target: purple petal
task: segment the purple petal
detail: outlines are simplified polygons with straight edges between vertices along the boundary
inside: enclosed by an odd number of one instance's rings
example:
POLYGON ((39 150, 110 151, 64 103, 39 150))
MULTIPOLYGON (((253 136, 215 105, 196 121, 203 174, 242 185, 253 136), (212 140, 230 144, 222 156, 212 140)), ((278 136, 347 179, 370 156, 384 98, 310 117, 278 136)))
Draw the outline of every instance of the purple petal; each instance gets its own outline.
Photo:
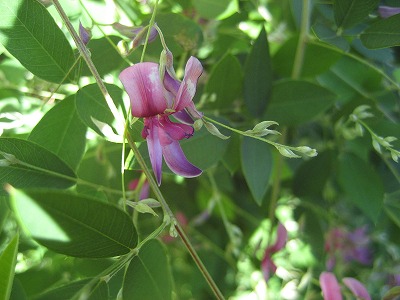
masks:
POLYGON ((160 123, 159 132, 159 136, 160 142, 162 146, 165 146, 173 142, 173 141, 177 141, 182 139, 191 137, 193 134, 194 129, 190 126, 185 124, 175 123, 171 121, 168 117, 169 116, 159 117, 159 125, 160 123))
POLYGON ((357 299, 364 300, 371 300, 371 298, 368 292, 362 283, 357 280, 353 278, 343 278, 343 282, 351 291, 357 299))
POLYGON ((400 7, 381 6, 379 6, 378 10, 379 14, 382 18, 388 18, 396 14, 399 14, 400 12, 400 7))
POLYGON ((188 113, 186 110, 182 110, 178 112, 177 112, 171 115, 179 121, 185 124, 192 125, 194 122, 192 118, 188 113))
POLYGON ((334 274, 333 274, 329 272, 324 272, 320 274, 319 282, 320 280, 321 289, 323 294, 324 300, 342 300, 342 296, 341 294, 340 287, 334 274))
POLYGON ((280 223, 279 223, 277 231, 277 239, 274 245, 273 244, 270 248, 271 253, 274 253, 281 250, 286 244, 288 234, 286 228, 280 223))
POLYGON ((162 152, 166 163, 171 170, 176 174, 185 177, 189 178, 199 176, 202 172, 201 170, 189 162, 183 152, 178 141, 174 141, 167 146, 162 147, 162 152))
POLYGON ((185 75, 181 84, 180 85, 176 98, 175 109, 177 111, 183 110, 186 107, 191 103, 195 94, 198 79, 202 73, 203 68, 199 60, 194 57, 190 57, 186 65, 185 70, 185 75))
POLYGON ((146 180, 143 184, 140 192, 139 199, 140 200, 146 199, 149 198, 150 193, 150 189, 149 182, 146 180))
POLYGON ((167 107, 167 102, 164 96, 164 88, 161 82, 159 74, 158 64, 149 62, 139 63, 129 67, 122 71, 119 76, 120 80, 123 84, 130 98, 131 104, 131 112, 134 117, 151 117, 164 112, 167 107))
POLYGON ((91 37, 91 32, 82 25, 80 21, 79 24, 79 35, 82 41, 85 45, 87 45, 91 37))
POLYGON ((158 185, 162 184, 161 183, 162 171, 162 148, 160 142, 158 133, 159 131, 157 122, 158 122, 156 118, 150 118, 148 124, 149 122, 148 134, 146 139, 151 163, 153 171, 156 177, 158 185))
POLYGON ((274 275, 277 269, 276 265, 275 265, 270 256, 270 253, 266 253, 261 263, 261 268, 263 276, 265 281, 268 282, 270 276, 274 275))
POLYGON ((163 82, 166 89, 173 94, 173 95, 175 98, 179 90, 180 84, 181 83, 169 74, 168 69, 166 73, 165 71, 164 80, 163 82))

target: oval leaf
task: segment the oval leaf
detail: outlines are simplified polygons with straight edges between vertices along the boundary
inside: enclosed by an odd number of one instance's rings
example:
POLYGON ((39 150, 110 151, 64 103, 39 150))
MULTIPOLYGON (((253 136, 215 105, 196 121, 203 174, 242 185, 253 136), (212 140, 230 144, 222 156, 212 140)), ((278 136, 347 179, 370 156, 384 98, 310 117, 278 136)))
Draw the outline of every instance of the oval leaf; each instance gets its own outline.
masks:
POLYGON ((134 257, 130 263, 125 275, 123 286, 123 299, 160 300, 167 300, 172 299, 172 276, 166 251, 163 245, 157 240, 149 240, 140 250, 138 256, 134 257))
POLYGON ((389 18, 381 20, 375 23, 368 28, 361 34, 360 38, 365 47, 371 49, 375 49, 391 47, 400 45, 400 14, 393 15, 389 18))
POLYGON ((281 125, 297 125, 309 121, 315 116, 329 108, 333 104, 334 98, 334 94, 328 90, 318 85, 306 81, 292 80, 287 80, 276 83, 273 87, 273 93, 270 104, 266 113, 265 119, 273 120, 277 122, 281 125))
POLYGON ((96 258, 105 257, 111 257, 125 254, 135 247, 137 239, 133 223, 127 214, 115 206, 104 202, 62 191, 31 191, 24 193, 18 190, 13 190, 11 194, 12 206, 22 225, 35 240, 53 251, 71 256, 96 258))
POLYGON ((244 73, 244 84, 243 88, 244 96, 244 101, 247 108, 252 115, 258 117, 263 115, 268 102, 272 88, 272 71, 268 40, 267 39, 267 34, 264 27, 263 27, 248 56, 245 64, 244 73))
POLYGON ((244 137, 242 141, 242 148, 241 157, 243 173, 249 188, 257 204, 261 205, 267 190, 273 166, 273 160, 270 146, 268 144, 252 138, 244 137))
POLYGON ((66 162, 71 168, 76 169, 83 156, 85 150, 86 136, 86 131, 87 127, 83 124, 77 113, 75 103, 75 95, 68 97, 48 111, 34 128, 29 136, 28 140, 35 142, 56 154, 66 162))
POLYGON ((73 170, 63 161, 56 155, 44 148, 32 142, 14 138, 0 138, 0 160, 4 155, 11 155, 11 162, 8 162, 4 165, 0 165, 0 196, 6 194, 2 187, 7 183, 17 188, 43 187, 54 188, 68 188, 75 184, 75 180, 76 176, 73 170))
POLYGON ((339 182, 345 193, 348 199, 370 218, 376 223, 382 207, 384 193, 383 185, 380 178, 372 167, 358 157, 352 154, 346 154, 340 159, 339 166, 339 182))
POLYGON ((335 21, 338 28, 348 28, 360 22, 367 17, 370 12, 375 9, 379 2, 379 0, 334 0, 334 4, 333 6, 335 21))
POLYGON ((73 74, 68 74, 74 63, 74 55, 71 47, 66 38, 49 13, 46 9, 39 1, 31 0, 15 0, 11 1, 0 1, 0 41, 4 46, 13 56, 19 60, 24 67, 37 76, 48 81, 60 83, 67 78, 73 80, 73 74))
POLYGON ((232 1, 233 0, 220 0, 216 1, 202 0, 197 0, 193 2, 194 7, 201 17, 208 19, 213 19, 217 17, 225 11, 228 7, 232 1))
POLYGON ((17 233, 8 245, 0 255, 0 299, 8 299, 10 298, 14 277, 14 272, 17 259, 19 235, 17 233))
POLYGON ((209 78, 205 87, 205 92, 209 95, 216 95, 216 101, 209 104, 214 108, 226 108, 232 105, 232 102, 239 97, 242 87, 242 79, 243 81, 242 69, 240 63, 236 57, 230 54, 227 54, 218 62, 212 70, 209 78))
MULTIPOLYGON (((82 88, 77 92, 76 97, 76 105, 78 113, 84 123, 100 135, 105 136, 104 132, 99 124, 103 123, 112 126, 114 119, 113 115, 108 107, 103 95, 100 90, 97 84, 91 84, 82 88), (95 122, 100 121, 100 123, 95 122)), ((125 113, 123 101, 122 96, 123 91, 118 87, 114 85, 110 84, 105 84, 108 91, 116 106, 122 109, 125 113)))

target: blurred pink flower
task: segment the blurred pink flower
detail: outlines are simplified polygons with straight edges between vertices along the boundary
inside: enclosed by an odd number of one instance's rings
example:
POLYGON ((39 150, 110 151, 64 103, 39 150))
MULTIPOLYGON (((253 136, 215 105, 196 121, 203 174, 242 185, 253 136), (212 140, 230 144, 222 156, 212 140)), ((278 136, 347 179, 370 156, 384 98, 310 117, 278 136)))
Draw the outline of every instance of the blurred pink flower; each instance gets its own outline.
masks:
POLYGON ((275 243, 272 245, 267 247, 264 253, 264 255, 261 264, 261 268, 263 275, 264 278, 266 282, 268 281, 271 275, 275 274, 277 268, 275 264, 272 259, 272 255, 277 252, 278 252, 282 249, 283 249, 286 244, 287 240, 287 231, 285 227, 280 223, 278 224, 277 233, 277 237, 275 243))
MULTIPOLYGON (((141 200, 149 198, 150 190, 149 184, 147 180, 147 178, 142 184, 139 196, 139 200, 141 200)), ((139 179, 134 179, 129 183, 128 188, 130 190, 136 190, 137 187, 139 182, 139 179)))
POLYGON ((171 55, 171 61, 162 67, 155 63, 149 62, 139 63, 129 67, 122 71, 119 77, 125 88, 131 100, 131 112, 134 117, 143 117, 145 125, 141 135, 146 139, 152 167, 159 186, 161 184, 162 162, 163 157, 169 168, 175 173, 184 177, 193 177, 198 176, 203 172, 188 161, 181 148, 179 141, 185 138, 190 138, 194 131, 193 127, 187 124, 172 122, 169 117, 171 114, 179 120, 181 119, 178 113, 187 115, 186 110, 197 111, 194 107, 193 98, 195 94, 197 82, 203 70, 201 63, 194 57, 190 57, 186 65, 184 78, 181 83, 174 76, 175 74, 172 67, 172 54, 171 55))
POLYGON ((325 249, 328 255, 327 265, 326 266, 329 271, 333 270, 338 258, 347 263, 354 261, 356 261, 364 265, 369 265, 371 261, 370 240, 365 227, 362 227, 350 232, 342 228, 334 228, 328 232, 327 237, 326 235, 325 249))
MULTIPOLYGON (((341 288, 334 274, 330 272, 322 272, 319 279, 324 300, 342 300, 341 288)), ((343 278, 343 282, 350 290, 355 297, 360 300, 371 300, 370 296, 368 292, 362 283, 357 280, 353 278, 343 278)))

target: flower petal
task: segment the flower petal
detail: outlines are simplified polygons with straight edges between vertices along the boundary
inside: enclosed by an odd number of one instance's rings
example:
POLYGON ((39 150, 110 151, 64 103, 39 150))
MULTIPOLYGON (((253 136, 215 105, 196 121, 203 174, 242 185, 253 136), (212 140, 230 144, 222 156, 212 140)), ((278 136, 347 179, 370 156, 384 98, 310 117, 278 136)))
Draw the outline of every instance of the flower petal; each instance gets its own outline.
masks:
POLYGON ((201 170, 189 162, 183 152, 180 145, 178 141, 174 141, 167 145, 162 147, 162 152, 166 163, 171 170, 176 174, 185 177, 189 178, 198 176, 203 172, 201 170))
POLYGON ((161 81, 159 74, 158 64, 149 62, 139 63, 129 67, 122 71, 119 76, 120 80, 123 84, 130 98, 131 104, 131 112, 134 117, 151 117, 164 112, 167 107, 167 102, 164 96, 164 87, 161 81))
POLYGON ((351 291, 357 299, 364 300, 371 300, 371 298, 368 292, 362 283, 357 280, 353 278, 343 278, 343 282, 351 291))
POLYGON ((342 296, 341 294, 340 287, 334 274, 329 272, 322 272, 319 279, 324 299, 325 300, 342 300, 342 296))
POLYGON ((275 265, 270 256, 270 253, 265 253, 265 255, 261 263, 261 268, 264 279, 267 282, 269 280, 270 276, 274 275, 277 269, 276 265, 275 265))
POLYGON ((271 253, 274 253, 281 250, 286 244, 288 234, 286 228, 280 223, 278 224, 277 235, 277 239, 274 245, 273 244, 270 248, 271 253))
POLYGON ((180 110, 182 111, 177 112, 171 115, 179 121, 185 124, 192 125, 194 124, 194 122, 192 118, 189 113, 185 110, 180 110))
POLYGON ((148 121, 149 126, 148 129, 148 134, 146 139, 151 163, 154 174, 155 174, 158 185, 162 184, 161 183, 162 171, 162 149, 158 135, 159 131, 157 122, 158 122, 156 118, 149 118, 148 121))
POLYGON ((180 85, 176 98, 175 107, 174 107, 176 111, 179 111, 190 105, 189 104, 193 102, 192 101, 196 91, 197 82, 199 78, 203 71, 203 67, 198 59, 194 57, 190 57, 186 65, 185 70, 185 74, 183 80, 180 85))
POLYGON ((378 10, 379 14, 382 18, 388 18, 396 14, 399 14, 400 12, 400 7, 381 6, 379 6, 378 10))
POLYGON ((185 124, 175 123, 171 121, 168 117, 169 116, 159 117, 159 125, 160 123, 159 132, 159 136, 160 142, 162 146, 166 146, 174 141, 176 141, 180 140, 184 138, 189 138, 193 135, 194 129, 190 126, 185 124))

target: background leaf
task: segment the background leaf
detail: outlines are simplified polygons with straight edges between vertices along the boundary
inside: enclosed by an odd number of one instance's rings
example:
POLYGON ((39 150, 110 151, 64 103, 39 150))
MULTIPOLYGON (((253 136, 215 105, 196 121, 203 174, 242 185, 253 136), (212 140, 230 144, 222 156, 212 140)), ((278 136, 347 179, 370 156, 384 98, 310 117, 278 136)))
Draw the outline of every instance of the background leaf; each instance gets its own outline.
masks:
POLYGON ((399 228, 400 228, 400 205, 399 201, 400 197, 400 190, 389 194, 386 194, 384 200, 384 209, 386 213, 399 228))
POLYGON ((273 160, 270 146, 268 144, 250 137, 244 137, 242 141, 241 152, 241 156, 242 168, 245 179, 253 197, 258 205, 260 206, 268 188, 269 183, 273 166, 273 160))
POLYGON ((345 192, 349 200, 361 210, 367 216, 375 222, 376 222, 380 214, 382 208, 384 193, 383 186, 381 180, 373 168, 368 164, 358 157, 352 154, 344 154, 339 161, 339 170, 338 179, 341 186, 345 192))
POLYGON ((28 140, 35 142, 56 154, 66 162, 69 166, 75 170, 80 162, 85 151, 86 139, 86 132, 87 128, 82 122, 77 113, 75 102, 75 95, 66 98, 45 114, 38 124, 34 127, 29 136, 28 140))
POLYGON ((67 188, 75 184, 74 179, 76 176, 72 169, 56 155, 42 147, 32 142, 15 138, 0 138, 0 151, 10 154, 23 163, 31 166, 24 166, 18 163, 5 166, 0 166, 0 195, 5 195, 3 188, 4 184, 8 183, 17 188, 41 187, 54 188, 67 188), (67 176, 72 179, 65 178, 67 176))
POLYGON ((0 255, 0 299, 8 300, 10 296, 14 278, 14 272, 17 259, 18 249, 19 236, 17 233, 0 255))
POLYGON ((334 0, 333 8, 336 25, 340 28, 349 28, 354 25, 360 22, 367 17, 370 12, 379 4, 379 0, 334 0))
POLYGON ((279 125, 297 125, 301 123, 309 121, 314 117, 321 113, 330 107, 333 103, 335 95, 328 90, 318 85, 306 81, 296 80, 286 80, 275 83, 273 87, 273 92, 269 106, 266 113, 265 118, 269 120, 273 120, 279 123, 279 125))
MULTIPOLYGON (((38 77, 52 82, 61 83, 73 65, 75 59, 73 53, 72 49, 66 38, 46 9, 37 1, 31 0, 0 1, 0 41, 9 52, 20 61, 23 66, 38 77)), ((72 80, 74 74, 69 74, 67 79, 72 80)))
POLYGON ((162 244, 157 240, 149 240, 140 250, 139 254, 132 259, 126 272, 123 287, 123 299, 162 300, 167 300, 172 299, 172 276, 166 251, 162 244))
POLYGON ((210 76, 207 81, 205 88, 205 93, 209 94, 210 96, 214 94, 216 95, 216 101, 209 104, 214 108, 227 108, 231 107, 234 100, 239 98, 242 90, 243 79, 242 70, 239 60, 234 56, 228 53, 218 62, 212 70, 210 76))
MULTIPOLYGON (((114 117, 109 108, 97 84, 90 84, 85 86, 78 91, 76 95, 76 103, 77 111, 83 122, 89 127, 102 136, 104 135, 97 125, 93 122, 93 118, 97 120, 112 126, 114 119, 114 117)), ((114 85, 110 84, 105 84, 108 91, 113 100, 117 107, 121 107, 120 108, 126 115, 122 98, 122 90, 118 87, 114 85)))
POLYGON ((269 51, 269 46, 267 38, 267 34, 264 27, 263 27, 258 37, 253 46, 251 51, 246 60, 244 71, 244 84, 243 88, 244 96, 244 101, 247 108, 252 115, 258 117, 262 115, 267 105, 272 89, 272 74, 271 61, 269 51))
POLYGON ((211 19, 215 18, 224 12, 228 7, 228 5, 233 1, 231 0, 221 0, 217 1, 207 0, 196 0, 198 1, 193 1, 193 4, 200 16, 207 19, 211 19))
POLYGON ((53 251, 71 256, 96 258, 105 257, 111 257, 127 253, 135 246, 137 238, 133 223, 127 214, 113 205, 89 198, 61 191, 31 191, 24 193, 15 189, 12 194, 12 206, 20 221, 34 239, 53 251))
POLYGON ((400 45, 400 14, 397 14, 386 19, 381 20, 373 24, 369 27, 361 34, 360 38, 365 47, 371 49, 375 49, 391 47, 400 45))

